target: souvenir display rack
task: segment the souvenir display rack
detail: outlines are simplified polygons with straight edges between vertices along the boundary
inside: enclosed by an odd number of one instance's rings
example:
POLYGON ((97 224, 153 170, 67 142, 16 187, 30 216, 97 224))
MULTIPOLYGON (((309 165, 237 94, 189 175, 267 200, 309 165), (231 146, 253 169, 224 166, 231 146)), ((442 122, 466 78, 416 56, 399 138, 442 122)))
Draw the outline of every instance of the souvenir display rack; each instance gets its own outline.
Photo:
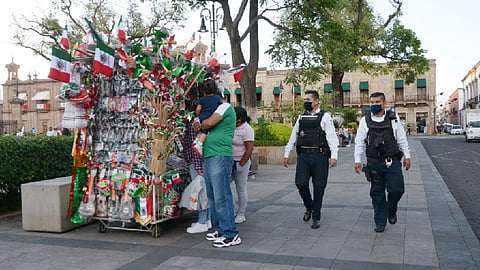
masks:
POLYGON ((94 70, 92 63, 98 57, 93 55, 93 50, 80 51, 73 59, 72 64, 71 82, 63 87, 59 95, 66 103, 63 126, 76 129, 73 150, 74 166, 70 196, 69 215, 71 222, 82 223, 91 219, 98 220, 98 231, 103 233, 110 229, 142 231, 151 232, 153 237, 157 238, 161 231, 160 223, 168 219, 177 218, 181 215, 181 210, 178 206, 183 190, 190 181, 187 167, 181 158, 182 146, 180 139, 184 132, 186 124, 193 115, 185 110, 185 103, 189 93, 194 84, 219 72, 217 60, 203 66, 192 62, 193 50, 186 51, 184 46, 175 47, 174 37, 169 35, 165 30, 158 30, 151 39, 152 47, 146 48, 141 44, 117 46, 115 64, 113 75, 109 77, 100 74, 94 70))

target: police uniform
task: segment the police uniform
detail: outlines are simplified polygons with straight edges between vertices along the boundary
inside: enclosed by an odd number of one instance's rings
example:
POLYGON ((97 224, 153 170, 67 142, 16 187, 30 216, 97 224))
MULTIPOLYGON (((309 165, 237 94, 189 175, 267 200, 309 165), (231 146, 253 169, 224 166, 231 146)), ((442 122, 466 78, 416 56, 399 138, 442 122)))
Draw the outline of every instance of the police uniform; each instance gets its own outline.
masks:
POLYGON ((397 114, 393 111, 385 111, 384 116, 378 117, 370 113, 361 119, 357 133, 355 143, 355 151, 354 155, 355 163, 361 163, 363 153, 366 152, 368 173, 371 181, 370 195, 372 199, 372 203, 374 210, 374 219, 376 226, 376 231, 381 232, 385 226, 388 218, 396 217, 392 224, 396 222, 397 205, 404 192, 404 183, 401 160, 402 156, 409 159, 410 157, 410 151, 405 131, 397 114), (386 197, 385 188, 388 193, 388 198, 386 197))
MULTIPOLYGON (((308 213, 311 213, 313 221, 319 221, 324 192, 327 183, 329 164, 329 158, 337 160, 338 156, 338 138, 336 135, 331 115, 319 109, 312 114, 307 112, 299 116, 293 129, 288 143, 285 148, 284 158, 288 158, 291 151, 295 146, 297 151, 297 160, 295 178, 295 183, 308 213), (310 192, 309 183, 310 178, 312 178, 313 186, 313 200, 310 192)), ((309 218, 303 218, 307 222, 309 218)))

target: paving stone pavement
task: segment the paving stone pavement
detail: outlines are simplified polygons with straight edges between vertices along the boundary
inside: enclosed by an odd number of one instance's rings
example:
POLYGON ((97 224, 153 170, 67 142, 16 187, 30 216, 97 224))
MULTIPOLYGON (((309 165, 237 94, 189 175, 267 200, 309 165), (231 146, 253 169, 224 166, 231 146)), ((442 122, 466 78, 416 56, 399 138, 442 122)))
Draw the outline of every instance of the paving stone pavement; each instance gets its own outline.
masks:
POLYGON ((248 184, 249 202, 246 215, 247 221, 239 226, 242 245, 219 249, 211 246, 211 242, 204 240, 205 234, 187 234, 184 229, 195 220, 195 214, 187 214, 178 219, 162 222, 162 233, 160 238, 154 239, 149 233, 118 230, 110 230, 106 233, 98 233, 96 224, 90 224, 65 233, 49 233, 22 231, 21 214, 0 221, 0 269, 156 269, 181 270, 206 269, 250 269, 301 270, 316 269, 365 270, 378 269, 433 270, 480 269, 480 245, 461 210, 419 141, 413 138, 409 140, 412 151, 412 168, 405 173, 406 192, 399 204, 398 221, 396 225, 388 225, 384 233, 378 234, 373 231, 373 212, 369 196, 369 185, 362 176, 353 171, 353 148, 340 148, 338 167, 330 170, 329 182, 325 194, 320 229, 310 230, 310 224, 302 221, 304 208, 293 182, 295 167, 260 165, 255 179, 250 179, 248 184))

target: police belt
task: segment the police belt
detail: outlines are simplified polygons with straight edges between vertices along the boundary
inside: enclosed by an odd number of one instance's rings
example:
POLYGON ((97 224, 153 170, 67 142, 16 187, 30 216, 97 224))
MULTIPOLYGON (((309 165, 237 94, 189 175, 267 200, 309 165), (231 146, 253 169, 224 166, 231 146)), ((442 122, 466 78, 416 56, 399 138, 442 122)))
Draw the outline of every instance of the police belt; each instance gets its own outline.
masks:
POLYGON ((371 158, 367 157, 367 163, 384 162, 385 162, 386 159, 396 160, 400 160, 401 159, 397 156, 392 156, 394 157, 377 158, 371 158))
POLYGON ((298 148, 297 149, 299 154, 316 153, 323 153, 327 151, 323 148, 304 148, 300 147, 298 148))

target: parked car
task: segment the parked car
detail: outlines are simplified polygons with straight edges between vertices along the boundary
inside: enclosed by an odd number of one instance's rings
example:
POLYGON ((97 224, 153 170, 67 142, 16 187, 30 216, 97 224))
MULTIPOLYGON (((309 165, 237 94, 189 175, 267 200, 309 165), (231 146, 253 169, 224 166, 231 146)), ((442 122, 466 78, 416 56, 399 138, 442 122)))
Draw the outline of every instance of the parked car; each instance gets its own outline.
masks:
POLYGON ((466 126, 465 135, 465 139, 468 143, 469 142, 473 140, 480 140, 480 120, 476 121, 470 121, 466 126))
POLYGON ((450 130, 450 134, 453 135, 461 135, 463 134, 463 130, 461 126, 459 125, 453 125, 450 130))

